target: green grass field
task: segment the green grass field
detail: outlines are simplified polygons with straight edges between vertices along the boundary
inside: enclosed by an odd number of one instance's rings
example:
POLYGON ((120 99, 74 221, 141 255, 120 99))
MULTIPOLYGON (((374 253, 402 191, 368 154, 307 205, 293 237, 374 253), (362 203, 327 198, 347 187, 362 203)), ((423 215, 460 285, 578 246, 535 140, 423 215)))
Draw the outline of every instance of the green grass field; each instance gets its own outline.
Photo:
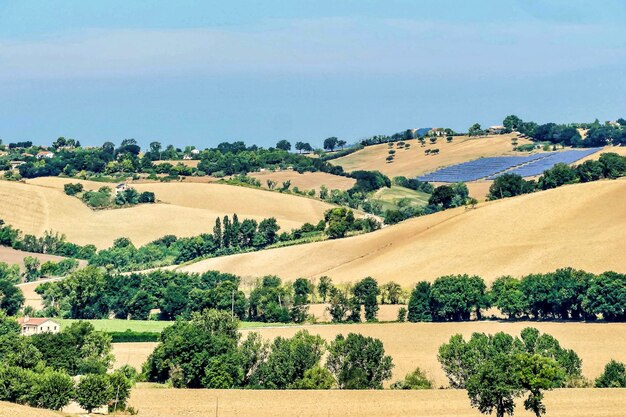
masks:
MULTIPOLYGON (((122 332, 128 330, 139 332, 147 332, 160 333, 166 327, 174 323, 171 321, 156 321, 152 320, 148 321, 136 320, 104 319, 98 320, 83 320, 92 324, 96 330, 108 332, 122 332)), ((264 327, 278 327, 291 326, 294 324, 286 323, 272 323, 250 322, 240 322, 240 329, 246 329, 264 327)), ((54 319, 60 323, 62 329, 80 320, 70 319, 54 319)))
POLYGON ((403 199, 407 199, 407 206, 423 206, 428 204, 429 194, 394 185, 389 188, 382 188, 374 194, 373 199, 379 200, 382 204, 382 210, 395 209, 398 207, 398 203, 403 199))

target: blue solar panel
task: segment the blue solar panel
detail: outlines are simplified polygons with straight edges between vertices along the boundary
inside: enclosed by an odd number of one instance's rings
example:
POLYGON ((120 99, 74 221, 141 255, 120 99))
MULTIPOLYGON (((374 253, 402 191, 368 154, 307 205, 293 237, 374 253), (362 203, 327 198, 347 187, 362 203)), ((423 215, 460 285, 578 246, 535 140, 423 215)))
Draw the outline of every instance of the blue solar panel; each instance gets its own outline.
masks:
POLYGON ((583 150, 571 150, 559 152, 551 152, 535 154, 527 156, 513 156, 484 158, 443 168, 417 178, 421 181, 440 182, 462 182, 473 181, 481 179, 493 179, 505 173, 514 173, 523 176, 530 176, 539 175, 559 162, 570 164, 586 156, 596 152, 602 148, 592 148, 583 150))

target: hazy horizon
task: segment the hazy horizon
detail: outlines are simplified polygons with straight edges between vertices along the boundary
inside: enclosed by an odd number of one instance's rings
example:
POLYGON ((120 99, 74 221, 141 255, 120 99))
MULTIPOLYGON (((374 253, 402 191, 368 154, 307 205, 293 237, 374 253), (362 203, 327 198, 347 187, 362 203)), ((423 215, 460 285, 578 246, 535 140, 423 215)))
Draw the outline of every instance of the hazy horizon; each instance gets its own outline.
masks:
POLYGON ((350 142, 366 136, 391 133, 414 127, 449 127, 463 132, 475 121, 484 125, 499 124, 508 113, 539 122, 605 121, 624 117, 626 82, 623 77, 626 60, 626 5, 618 1, 604 1, 601 7, 590 1, 419 1, 322 1, 318 2, 242 1, 232 5, 219 2, 112 1, 100 4, 72 0, 19 2, 10 0, 0 3, 0 136, 5 142, 31 140, 37 143, 50 143, 59 136, 77 138, 84 146, 135 137, 144 146, 154 140, 181 146, 212 147, 223 141, 238 140, 269 147, 281 139, 300 140, 319 146, 325 137, 335 136, 350 142))

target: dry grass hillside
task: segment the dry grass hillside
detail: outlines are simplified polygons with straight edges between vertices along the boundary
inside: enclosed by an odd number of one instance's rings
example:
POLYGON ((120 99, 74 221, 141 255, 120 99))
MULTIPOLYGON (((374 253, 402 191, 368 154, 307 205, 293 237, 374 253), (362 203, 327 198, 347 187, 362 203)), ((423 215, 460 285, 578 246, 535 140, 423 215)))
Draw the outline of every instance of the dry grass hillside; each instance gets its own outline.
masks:
MULTIPOLYGON (((153 191, 160 203, 139 205, 130 208, 94 211, 77 198, 68 196, 62 190, 63 184, 78 181, 59 178, 37 178, 26 183, 0 181, 0 218, 26 233, 42 235, 47 229, 64 233, 69 241, 80 244, 94 244, 100 248, 111 246, 114 239, 123 236, 128 237, 138 246, 167 234, 174 234, 178 236, 191 236, 212 230, 216 217, 237 213, 240 219, 251 218, 258 220, 269 217, 276 217, 283 230, 291 230, 306 222, 317 223, 331 205, 315 200, 286 194, 274 193, 248 188, 217 184, 164 183, 137 184, 133 186, 140 191, 153 191)), ((106 184, 81 180, 86 189, 96 189, 106 184)))
POLYGON ((23 271, 23 259, 28 256, 33 257, 37 259, 42 263, 50 261, 58 262, 66 258, 59 256, 28 252, 17 250, 4 246, 0 246, 0 262, 4 262, 11 265, 14 264, 18 264, 23 271))
MULTIPOLYGON (((439 390, 405 391, 390 390, 349 391, 331 390, 327 391, 211 390, 189 390, 143 386, 132 391, 130 405, 138 409, 141 417, 168 417, 175 416, 196 417, 219 416, 260 417, 376 417, 384 416, 403 417, 474 417, 485 416, 471 407, 465 390, 439 390)), ((545 394, 545 403, 549 417, 624 417, 623 406, 626 401, 626 389, 559 389, 545 394)), ((530 417, 535 415, 524 411, 522 401, 517 401, 515 417, 530 417)))
POLYGON ((409 287, 419 280, 432 280, 439 276, 458 273, 479 274, 489 281, 503 274, 519 275, 535 272, 544 272, 568 266, 598 273, 607 270, 626 271, 626 258, 617 254, 626 253, 626 180, 615 180, 572 185, 555 189, 483 204, 472 210, 458 208, 411 220, 368 234, 340 240, 328 241, 206 260, 180 268, 186 271, 195 272, 218 270, 246 276, 258 276, 273 274, 289 279, 327 275, 339 282, 353 282, 367 276, 372 276, 383 282, 392 280, 409 287))
POLYGON ((267 180, 275 181, 279 187, 285 181, 291 181, 291 188, 298 187, 301 191, 314 189, 319 192, 321 185, 326 186, 329 190, 333 189, 346 190, 350 188, 355 184, 356 180, 350 178, 322 172, 306 172, 301 174, 296 171, 286 170, 282 171, 267 171, 248 174, 260 181, 262 187, 267 188, 267 180))
MULTIPOLYGON (((439 138, 436 144, 432 144, 426 139, 426 147, 422 148, 418 140, 405 141, 412 146, 407 150, 397 148, 396 144, 391 148, 387 144, 373 145, 346 156, 330 161, 333 165, 341 165, 346 171, 363 170, 378 170, 391 177, 396 176, 404 176, 411 177, 421 175, 435 170, 442 167, 485 157, 519 154, 521 153, 512 151, 511 139, 517 135, 511 134, 472 138, 465 136, 455 136, 452 143, 447 143, 445 138, 439 138), (390 163, 385 162, 389 149, 396 150, 394 162, 390 163), (441 152, 437 155, 425 155, 424 150, 437 148, 441 152)), ((518 145, 531 142, 527 139, 518 139, 518 145)))

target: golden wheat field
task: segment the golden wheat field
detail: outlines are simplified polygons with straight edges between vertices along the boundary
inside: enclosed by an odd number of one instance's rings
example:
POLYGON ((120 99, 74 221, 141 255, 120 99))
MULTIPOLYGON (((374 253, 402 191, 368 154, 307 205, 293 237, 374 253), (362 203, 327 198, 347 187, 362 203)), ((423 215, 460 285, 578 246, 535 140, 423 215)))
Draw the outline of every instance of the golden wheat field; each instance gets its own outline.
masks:
POLYGON ((144 204, 128 208, 94 211, 77 198, 65 195, 62 189, 64 184, 70 182, 82 182, 86 189, 96 189, 107 184, 58 178, 37 178, 26 183, 0 181, 0 218, 26 233, 41 235, 48 230, 64 233, 69 241, 79 244, 94 244, 100 248, 111 246, 114 239, 123 236, 130 238, 137 245, 141 245, 164 235, 191 236, 212 231, 216 217, 237 213, 240 219, 251 218, 258 221, 268 217, 275 217, 283 230, 291 230, 306 222, 317 223, 323 216, 324 211, 333 206, 316 200, 285 194, 269 192, 255 189, 218 184, 172 183, 154 183, 133 185, 138 191, 153 191, 160 202, 156 204, 144 204))
POLYGON ((626 252, 626 180, 614 180, 572 185, 507 199, 479 204, 475 209, 458 208, 410 220, 369 234, 343 239, 204 260, 181 268, 185 271, 194 272, 217 270, 234 273, 244 277, 274 274, 286 279, 327 275, 337 282, 353 282, 367 276, 371 276, 382 282, 395 281, 408 288, 421 280, 432 280, 441 275, 465 273, 481 275, 488 282, 504 274, 517 276, 535 272, 545 272, 569 266, 597 273, 609 270, 626 271, 626 257, 620 255, 626 252))
MULTIPOLYGON (((244 335, 250 332, 259 332, 266 340, 272 340, 278 336, 292 337, 297 331, 304 329, 313 334, 318 334, 329 342, 338 334, 358 333, 379 339, 383 342, 386 353, 392 357, 395 365, 392 381, 399 379, 418 366, 429 374, 437 387, 447 386, 448 382, 437 360, 438 348, 453 335, 459 333, 468 338, 474 332, 495 333, 501 331, 517 336, 524 327, 534 327, 557 338, 563 347, 570 348, 577 352, 583 361, 582 369, 585 377, 593 379, 600 375, 606 363, 610 360, 626 361, 626 323, 528 322, 481 321, 476 322, 426 323, 340 324, 313 325, 278 327, 265 327, 241 331, 244 335)), ((115 343, 113 352, 116 358, 115 367, 129 364, 139 369, 157 343, 115 343)))
POLYGON ((291 188, 296 187, 303 191, 313 189, 319 192, 322 185, 331 190, 333 189, 346 190, 350 188, 355 184, 356 180, 350 178, 322 172, 306 172, 301 174, 296 171, 287 170, 281 171, 267 171, 249 174, 249 176, 256 178, 260 181, 262 187, 267 188, 267 181, 271 180, 276 182, 278 187, 285 181, 291 181, 291 188))
MULTIPOLYGON (((459 390, 395 391, 388 390, 380 391, 266 391, 244 390, 194 390, 158 389, 147 387, 141 387, 132 390, 130 405, 136 408, 142 417, 169 417, 174 416, 197 417, 217 416, 262 417, 376 417, 384 416, 403 417, 477 417, 482 415, 471 407, 465 391, 459 390)), ((626 401, 626 389, 560 389, 546 393, 545 403, 550 417, 623 417, 623 406, 626 401)), ((522 401, 518 401, 515 416, 528 417, 534 415, 524 411, 522 401)))
MULTIPOLYGON (((373 145, 351 154, 330 161, 332 164, 342 166, 345 171, 364 170, 378 170, 391 177, 396 176, 403 176, 410 177, 424 174, 442 167, 485 157, 508 155, 520 155, 520 152, 514 152, 511 140, 516 134, 507 134, 502 135, 479 137, 455 136, 452 143, 447 143, 445 138, 439 138, 436 144, 431 144, 427 138, 425 147, 421 147, 420 142, 415 140, 404 141, 412 146, 408 149, 398 148, 396 142, 392 148, 385 144, 373 145), (387 164, 386 158, 390 149, 395 150, 395 161, 387 164), (439 155, 425 155, 425 149, 439 149, 439 155)), ((518 145, 531 142, 527 139, 518 139, 518 145)))

